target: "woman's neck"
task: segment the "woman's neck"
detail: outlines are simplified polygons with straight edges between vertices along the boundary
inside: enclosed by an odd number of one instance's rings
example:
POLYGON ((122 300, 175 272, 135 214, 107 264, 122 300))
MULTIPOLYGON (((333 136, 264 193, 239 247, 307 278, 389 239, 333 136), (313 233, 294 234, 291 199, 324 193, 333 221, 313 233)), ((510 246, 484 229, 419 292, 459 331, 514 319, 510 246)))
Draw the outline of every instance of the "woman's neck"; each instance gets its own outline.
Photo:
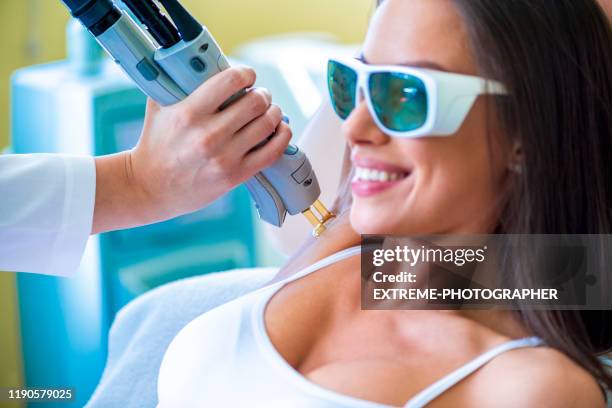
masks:
MULTIPOLYGON (((282 280, 326 257, 343 250, 361 244, 361 236, 351 227, 350 222, 349 211, 339 215, 336 219, 329 223, 327 231, 318 238, 308 237, 301 246, 280 270, 274 281, 282 280)), ((495 310, 488 311, 472 310, 463 310, 459 311, 447 311, 446 313, 470 320, 499 334, 510 338, 527 336, 528 332, 512 312, 495 310)), ((400 313, 398 317, 404 314, 400 313)))
POLYGON ((277 281, 283 279, 312 264, 339 251, 355 246, 360 245, 361 241, 360 235, 355 232, 350 224, 349 212, 345 212, 326 224, 327 229, 319 238, 308 237, 300 247, 296 250, 287 263, 283 266, 274 280, 277 281))

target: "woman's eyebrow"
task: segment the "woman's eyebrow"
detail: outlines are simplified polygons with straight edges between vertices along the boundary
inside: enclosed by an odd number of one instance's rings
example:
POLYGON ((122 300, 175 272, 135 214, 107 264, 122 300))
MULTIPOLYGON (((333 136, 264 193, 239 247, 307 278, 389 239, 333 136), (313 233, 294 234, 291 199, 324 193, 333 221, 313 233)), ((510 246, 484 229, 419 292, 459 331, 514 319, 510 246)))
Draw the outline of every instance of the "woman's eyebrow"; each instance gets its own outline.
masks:
MULTIPOLYGON (((414 61, 409 61, 401 63, 393 64, 392 65, 420 68, 425 68, 432 69, 440 71, 449 72, 449 70, 438 64, 432 61, 426 60, 418 60, 414 61)), ((362 53, 356 58, 365 64, 370 64, 365 57, 366 56, 362 53)))

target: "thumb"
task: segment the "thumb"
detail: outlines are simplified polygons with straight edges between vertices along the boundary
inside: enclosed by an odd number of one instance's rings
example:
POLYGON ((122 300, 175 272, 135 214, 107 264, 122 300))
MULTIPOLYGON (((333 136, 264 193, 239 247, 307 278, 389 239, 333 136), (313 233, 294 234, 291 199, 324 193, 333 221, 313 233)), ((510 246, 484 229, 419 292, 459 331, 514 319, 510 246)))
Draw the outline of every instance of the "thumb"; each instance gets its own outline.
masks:
POLYGON ((154 100, 151 98, 147 98, 147 108, 146 106, 147 113, 154 114, 155 114, 161 110, 161 106, 154 100))
POLYGON ((155 119, 162 109, 162 107, 154 100, 148 97, 147 101, 146 110, 144 120, 144 125, 145 129, 151 126, 155 121, 155 119))

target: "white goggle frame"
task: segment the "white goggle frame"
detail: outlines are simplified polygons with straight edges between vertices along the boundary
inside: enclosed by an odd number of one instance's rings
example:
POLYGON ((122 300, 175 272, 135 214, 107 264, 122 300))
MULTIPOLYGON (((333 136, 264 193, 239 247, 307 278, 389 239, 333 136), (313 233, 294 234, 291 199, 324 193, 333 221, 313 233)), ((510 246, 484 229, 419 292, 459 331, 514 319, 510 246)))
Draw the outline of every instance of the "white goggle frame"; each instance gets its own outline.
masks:
POLYGON ((333 58, 329 61, 337 62, 350 68, 356 72, 358 77, 355 96, 356 106, 360 103, 360 91, 364 96, 371 115, 378 127, 390 136, 401 138, 413 138, 427 136, 446 136, 454 134, 458 131, 479 95, 507 95, 504 85, 496 81, 474 76, 452 73, 430 69, 407 67, 392 65, 371 65, 354 58, 333 58), (404 132, 395 131, 386 127, 379 119, 373 106, 368 84, 371 74, 386 72, 406 74, 416 77, 424 83, 428 101, 426 122, 420 128, 404 132))

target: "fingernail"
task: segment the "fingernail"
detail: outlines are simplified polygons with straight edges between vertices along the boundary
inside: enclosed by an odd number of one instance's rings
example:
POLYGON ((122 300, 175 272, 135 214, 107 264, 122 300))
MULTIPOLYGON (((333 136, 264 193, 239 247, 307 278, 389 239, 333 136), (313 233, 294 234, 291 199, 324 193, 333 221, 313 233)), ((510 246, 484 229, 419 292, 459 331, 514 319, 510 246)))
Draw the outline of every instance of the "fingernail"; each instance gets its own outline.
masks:
POLYGON ((261 88, 256 88, 259 90, 263 92, 267 95, 271 97, 272 96, 270 91, 266 88, 260 87, 261 88))
POLYGON ((286 124, 290 124, 290 118, 288 116, 284 115, 283 114, 282 121, 286 123, 286 124))

